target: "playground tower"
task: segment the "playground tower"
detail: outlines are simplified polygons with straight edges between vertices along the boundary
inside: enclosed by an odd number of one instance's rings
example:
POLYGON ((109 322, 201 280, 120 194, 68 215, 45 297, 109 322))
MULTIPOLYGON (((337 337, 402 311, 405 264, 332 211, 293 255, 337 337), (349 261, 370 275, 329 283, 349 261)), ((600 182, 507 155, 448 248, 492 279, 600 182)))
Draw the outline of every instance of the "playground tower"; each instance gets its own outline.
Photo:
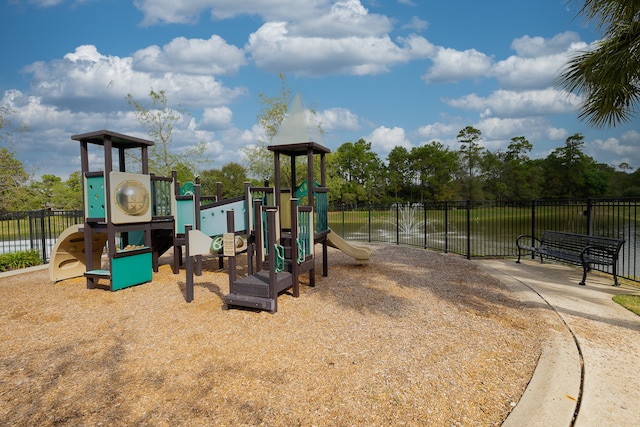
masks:
MULTIPOLYGON (((158 256, 173 245, 175 222, 171 212, 172 178, 156 178, 148 173, 148 149, 154 142, 105 130, 93 132, 70 137, 80 143, 84 209, 84 224, 74 231, 82 234, 75 242, 84 241, 84 254, 98 254, 93 256, 76 257, 75 261, 84 260, 84 275, 87 280, 87 288, 95 288, 97 279, 109 279, 111 291, 151 281, 153 269, 157 271, 158 256), (89 150, 93 147, 102 148, 104 159, 102 170, 89 171, 89 150), (107 247, 106 267, 100 266, 100 258, 105 240, 107 247), (118 165, 114 169, 114 159, 118 165)), ((54 267, 65 270, 64 261, 54 267)), ((75 239, 67 239, 72 245, 75 239)))

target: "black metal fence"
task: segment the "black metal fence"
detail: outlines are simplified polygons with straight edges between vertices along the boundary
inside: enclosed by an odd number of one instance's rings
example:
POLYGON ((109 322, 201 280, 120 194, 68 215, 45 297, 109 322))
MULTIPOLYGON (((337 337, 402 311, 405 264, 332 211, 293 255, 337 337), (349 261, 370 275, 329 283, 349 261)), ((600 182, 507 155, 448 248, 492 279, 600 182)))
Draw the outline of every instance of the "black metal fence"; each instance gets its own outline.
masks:
MULTIPOLYGON (((329 206, 328 226, 345 239, 406 245, 459 254, 468 258, 479 257, 517 257, 515 241, 520 234, 540 236, 543 230, 549 229, 625 239, 618 266, 619 276, 634 281, 640 281, 640 252, 638 248, 640 231, 637 222, 640 206, 640 199, 585 199, 581 200, 547 200, 512 202, 486 201, 481 202, 459 201, 415 203, 397 203, 381 206, 347 207, 343 205, 329 206)), ((33 250, 40 251, 44 263, 48 261, 58 236, 68 227, 83 222, 82 210, 66 211, 41 210, 37 211, 0 213, 0 253, 33 250)))
POLYGON ((52 250, 59 235, 69 226, 83 222, 83 210, 66 211, 50 210, 40 210, 38 211, 31 211, 0 213, 0 253, 6 253, 30 250, 38 250, 44 263, 48 262, 52 250))
MULTIPOLYGON (((635 281, 640 281, 637 270, 640 266, 640 257, 637 221, 640 199, 586 199, 582 200, 546 200, 511 202, 488 201, 478 202, 464 201, 434 202, 353 207, 338 205, 330 206, 329 227, 346 239, 414 246, 458 254, 468 257, 517 257, 515 239, 522 234, 539 237, 545 229, 564 231, 607 237, 621 238, 625 240, 618 264, 619 276, 635 281)), ((606 267, 601 271, 610 272, 606 267)))

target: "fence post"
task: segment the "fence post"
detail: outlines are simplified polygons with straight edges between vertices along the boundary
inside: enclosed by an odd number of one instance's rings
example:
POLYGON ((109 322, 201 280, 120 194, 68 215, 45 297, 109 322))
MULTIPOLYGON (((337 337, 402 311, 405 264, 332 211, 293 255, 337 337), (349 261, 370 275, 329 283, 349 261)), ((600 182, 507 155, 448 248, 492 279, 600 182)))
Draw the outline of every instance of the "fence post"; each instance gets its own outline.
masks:
POLYGON ((34 228, 33 219, 32 215, 33 211, 28 211, 26 216, 29 228, 29 249, 33 250, 34 248, 34 240, 37 238, 35 229, 34 228))
POLYGON ((341 236, 345 236, 345 205, 343 202, 341 205, 342 215, 341 234, 341 236))
MULTIPOLYGON (((49 259, 49 240, 53 240, 52 217, 53 212, 50 208, 46 210, 46 236, 43 236, 43 252, 46 256, 46 259, 49 259)), ((44 259, 43 262, 47 262, 44 259)))
POLYGON ((368 241, 370 244, 371 240, 371 224, 372 208, 371 203, 368 203, 368 241))
POLYGON ((466 207, 467 205, 467 259, 471 259, 471 201, 467 199, 466 207))
POLYGON ((587 235, 591 235, 593 234, 592 215, 593 202, 592 198, 587 198, 587 208, 585 213, 587 222, 587 235))
MULTIPOLYGON (((531 201, 531 240, 530 245, 534 247, 534 238, 536 234, 536 201, 535 199, 531 201)), ((535 259, 535 254, 532 250, 531 255, 531 259, 535 259)))
POLYGON ((396 202, 396 244, 398 245, 400 244, 399 239, 400 235, 399 237, 400 232, 399 229, 400 229, 399 210, 399 204, 400 203, 396 202))
POLYGON ((423 202, 425 203, 421 203, 423 211, 423 221, 424 241, 424 249, 428 248, 427 247, 427 207, 426 209, 427 202, 423 202))
POLYGON ((40 211, 40 228, 41 234, 42 254, 42 258, 43 264, 47 262, 46 236, 45 217, 45 210, 43 209, 41 210, 40 211))
POLYGON ((449 244, 449 238, 448 240, 449 232, 449 221, 448 217, 449 213, 449 205, 448 201, 444 201, 445 215, 445 245, 444 252, 448 254, 449 244))

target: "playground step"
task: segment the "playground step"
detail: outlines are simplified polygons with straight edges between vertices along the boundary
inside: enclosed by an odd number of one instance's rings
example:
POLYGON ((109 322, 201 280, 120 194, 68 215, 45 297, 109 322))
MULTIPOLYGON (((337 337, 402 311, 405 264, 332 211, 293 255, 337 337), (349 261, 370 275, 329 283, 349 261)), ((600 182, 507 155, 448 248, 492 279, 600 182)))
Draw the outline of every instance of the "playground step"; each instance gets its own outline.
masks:
POLYGON ((271 312, 275 312, 276 301, 269 298, 265 298, 253 296, 235 294, 231 293, 233 294, 228 294, 225 298, 225 302, 228 308, 234 306, 253 308, 263 310, 267 310, 271 312))
POLYGON ((104 270, 98 269, 96 270, 91 270, 84 273, 85 278, 86 277, 93 278, 97 278, 110 279, 112 273, 108 270, 104 270))
MULTIPOLYGON (((242 278, 234 282, 233 286, 232 293, 245 296, 249 296, 265 298, 269 298, 269 281, 270 279, 268 270, 263 270, 255 274, 242 278)), ((292 286, 292 278, 290 272, 281 272, 276 274, 276 290, 278 294, 292 286)))

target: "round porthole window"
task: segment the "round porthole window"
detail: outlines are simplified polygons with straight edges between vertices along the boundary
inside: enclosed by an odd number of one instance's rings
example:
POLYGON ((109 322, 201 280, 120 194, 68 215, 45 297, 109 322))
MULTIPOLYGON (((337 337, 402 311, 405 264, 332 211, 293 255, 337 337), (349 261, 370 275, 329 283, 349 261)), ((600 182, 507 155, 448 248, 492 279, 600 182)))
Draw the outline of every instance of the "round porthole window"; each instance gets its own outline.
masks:
POLYGON ((135 216, 139 216, 143 215, 148 211, 150 202, 150 195, 146 187, 140 182, 133 180, 127 180, 122 182, 116 187, 115 194, 115 198, 116 204, 120 210, 128 215, 135 216))

